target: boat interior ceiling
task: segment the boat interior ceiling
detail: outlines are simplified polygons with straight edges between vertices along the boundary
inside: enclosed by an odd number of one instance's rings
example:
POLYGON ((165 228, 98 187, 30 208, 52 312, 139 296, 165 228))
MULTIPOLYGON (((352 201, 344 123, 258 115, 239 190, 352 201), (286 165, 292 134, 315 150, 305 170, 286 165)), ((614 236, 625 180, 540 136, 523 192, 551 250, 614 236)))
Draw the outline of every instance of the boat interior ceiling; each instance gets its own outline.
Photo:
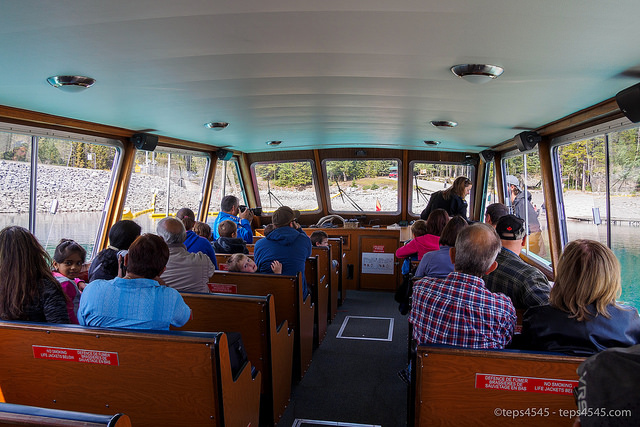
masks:
POLYGON ((640 81, 639 1, 626 0, 610 3, 594 0, 539 1, 517 0, 369 0, 273 0, 269 1, 193 0, 61 1, 26 0, 2 2, 0 21, 0 105, 159 136, 161 141, 181 141, 246 153, 343 148, 378 148, 473 153, 507 144, 522 130, 539 130, 561 118, 612 99, 616 93, 640 81), (461 64, 488 64, 504 68, 504 74, 487 84, 472 84, 454 75, 450 67, 461 64), (53 89, 46 78, 67 75, 89 76, 97 81, 91 89, 75 94, 53 89), (454 121, 459 126, 442 130, 432 125, 430 121, 454 121), (230 124, 220 131, 203 126, 209 122, 230 124), (426 140, 440 141, 437 147, 424 145, 426 140), (265 144, 270 141, 283 141, 277 148, 265 144))

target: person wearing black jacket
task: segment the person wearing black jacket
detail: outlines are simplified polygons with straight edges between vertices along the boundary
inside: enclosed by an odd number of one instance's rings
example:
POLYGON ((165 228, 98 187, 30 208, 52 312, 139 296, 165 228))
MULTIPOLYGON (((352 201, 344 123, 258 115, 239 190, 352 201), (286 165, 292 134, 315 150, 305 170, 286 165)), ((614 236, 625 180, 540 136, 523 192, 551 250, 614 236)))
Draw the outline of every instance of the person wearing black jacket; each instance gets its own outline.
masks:
POLYGON ((467 221, 467 202, 464 200, 469 193, 473 183, 467 177, 461 176, 456 178, 452 186, 444 190, 433 193, 426 207, 421 214, 421 219, 426 221, 432 211, 439 208, 446 210, 450 217, 458 215, 462 216, 467 221))

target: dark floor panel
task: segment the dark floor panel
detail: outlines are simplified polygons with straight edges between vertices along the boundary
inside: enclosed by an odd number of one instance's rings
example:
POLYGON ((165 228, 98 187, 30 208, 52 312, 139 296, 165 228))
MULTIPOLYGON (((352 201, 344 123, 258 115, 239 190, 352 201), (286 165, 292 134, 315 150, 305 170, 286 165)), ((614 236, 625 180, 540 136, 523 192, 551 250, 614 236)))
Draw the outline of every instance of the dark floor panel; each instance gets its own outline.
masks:
POLYGON ((386 341, 392 341, 394 319, 390 318, 351 316, 347 316, 344 321, 342 326, 337 336, 339 338, 343 338, 386 341))
POLYGON ((341 427, 382 427, 377 425, 365 424, 360 424, 337 422, 316 420, 296 419, 292 427, 318 427, 322 426, 324 427, 328 426, 341 427))

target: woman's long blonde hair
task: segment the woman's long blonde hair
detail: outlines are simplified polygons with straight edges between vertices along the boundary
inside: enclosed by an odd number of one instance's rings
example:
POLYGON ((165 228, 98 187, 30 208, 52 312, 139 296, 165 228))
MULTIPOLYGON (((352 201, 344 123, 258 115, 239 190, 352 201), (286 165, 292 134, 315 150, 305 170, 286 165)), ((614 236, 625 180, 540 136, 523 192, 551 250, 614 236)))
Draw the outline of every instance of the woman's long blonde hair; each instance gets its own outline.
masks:
POLYGON ((550 304, 571 314, 572 317, 579 321, 584 321, 595 315, 599 314, 609 318, 607 306, 615 304, 621 293, 621 267, 619 261, 610 249, 598 241, 582 239, 569 242, 560 258, 556 272, 555 283, 550 293, 550 304), (587 307, 591 304, 595 305, 597 313, 591 313, 587 307))
POLYGON ((40 291, 43 285, 43 280, 49 280, 62 291, 59 284, 52 274, 50 269, 51 261, 50 257, 37 240, 28 230, 18 226, 9 226, 0 231, 0 318, 7 320, 24 320, 24 309, 38 300, 40 291))

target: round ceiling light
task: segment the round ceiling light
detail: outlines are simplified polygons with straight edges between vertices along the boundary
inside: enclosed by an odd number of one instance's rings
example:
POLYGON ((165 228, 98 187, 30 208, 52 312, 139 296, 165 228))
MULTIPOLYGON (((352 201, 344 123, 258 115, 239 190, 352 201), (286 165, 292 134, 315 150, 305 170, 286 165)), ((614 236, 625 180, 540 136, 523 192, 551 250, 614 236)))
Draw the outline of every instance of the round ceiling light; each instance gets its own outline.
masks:
POLYGON ((266 144, 270 146, 277 146, 281 144, 283 142, 279 140, 274 140, 272 141, 267 141, 266 144))
POLYGON ((454 121, 431 121, 430 123, 435 127, 439 129, 444 130, 456 127, 458 123, 454 121))
POLYGON ((90 77, 73 75, 62 75, 60 76, 54 76, 47 78, 47 82, 55 88, 57 88, 65 92, 80 92, 92 86, 96 81, 96 80, 90 77))
POLYGON ((485 83, 494 79, 501 75, 504 70, 499 66, 484 64, 461 64, 452 67, 451 70, 453 74, 469 82, 476 83, 485 83))
POLYGON ((225 122, 208 122, 210 123, 205 123, 204 126, 210 129, 218 131, 222 130, 228 127, 229 123, 225 122))
POLYGON ((424 143, 429 146, 437 146, 441 144, 441 142, 436 140, 425 140, 424 143))

